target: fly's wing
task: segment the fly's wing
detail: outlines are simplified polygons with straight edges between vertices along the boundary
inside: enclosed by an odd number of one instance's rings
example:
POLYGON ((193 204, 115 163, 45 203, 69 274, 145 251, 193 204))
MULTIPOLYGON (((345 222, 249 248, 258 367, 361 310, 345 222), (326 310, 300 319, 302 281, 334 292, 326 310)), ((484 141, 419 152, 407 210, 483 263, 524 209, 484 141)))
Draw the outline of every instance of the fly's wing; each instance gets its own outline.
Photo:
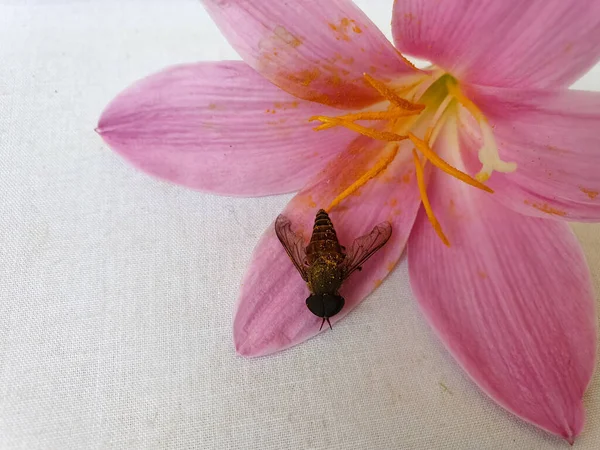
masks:
POLYGON ((343 262, 343 275, 346 279, 351 273, 360 268, 361 265, 384 245, 390 238, 392 231, 392 225, 388 222, 382 222, 374 227, 370 233, 360 237, 355 240, 350 247, 343 262))
POLYGON ((306 267, 306 251, 302 237, 294 233, 291 229, 291 223, 289 219, 283 215, 279 215, 276 220, 275 225, 275 231, 278 238, 303 279, 303 280, 307 281, 306 267))

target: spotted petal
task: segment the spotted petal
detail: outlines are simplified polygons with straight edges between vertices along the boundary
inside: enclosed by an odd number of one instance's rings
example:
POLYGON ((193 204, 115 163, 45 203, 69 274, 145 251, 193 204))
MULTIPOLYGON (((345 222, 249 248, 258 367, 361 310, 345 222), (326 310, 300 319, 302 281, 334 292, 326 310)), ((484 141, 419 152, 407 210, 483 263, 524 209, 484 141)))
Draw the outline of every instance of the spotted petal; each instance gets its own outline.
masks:
POLYGON ((203 0, 205 7, 224 35, 247 63, 284 90, 298 97, 342 108, 360 108, 372 103, 380 98, 376 92, 364 83, 363 74, 368 73, 383 80, 404 75, 412 77, 418 73, 396 50, 364 13, 349 0, 330 0, 326 1, 308 0, 281 1, 263 0, 203 0))
MULTIPOLYGON (((266 232, 255 250, 252 262, 245 277, 234 322, 234 341, 238 353, 245 356, 257 356, 269 354, 295 345, 319 333, 320 320, 307 309, 305 301, 309 294, 306 286, 270 227, 266 232)), ((385 246, 364 264, 362 271, 353 273, 342 287, 341 293, 346 299, 344 310, 330 320, 334 324, 341 319, 377 287, 392 269, 402 253, 416 214, 420 200, 413 178, 413 170, 402 155, 410 153, 407 147, 383 172, 331 211, 330 215, 342 245, 348 246, 357 237, 368 232, 381 221, 390 221, 393 227, 392 236, 385 246)), ((316 211, 327 206, 343 189, 355 180, 385 152, 380 143, 361 137, 334 160, 293 199, 283 212, 291 219, 294 230, 309 239, 316 211)))
POLYGON ((600 2, 593 0, 447 0, 440 1, 421 0, 399 0, 394 3, 393 22, 393 33, 397 48, 402 52, 431 61, 464 81, 485 85, 508 87, 551 87, 568 86, 595 65, 600 58, 600 2))

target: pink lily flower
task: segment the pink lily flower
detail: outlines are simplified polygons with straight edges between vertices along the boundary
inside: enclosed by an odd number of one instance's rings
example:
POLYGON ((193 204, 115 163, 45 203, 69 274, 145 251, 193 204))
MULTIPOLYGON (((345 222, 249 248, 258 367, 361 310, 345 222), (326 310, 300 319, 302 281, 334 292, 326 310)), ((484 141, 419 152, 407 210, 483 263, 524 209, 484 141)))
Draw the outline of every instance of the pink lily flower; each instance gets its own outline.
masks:
MULTIPOLYGON (((588 268, 580 248, 566 221, 600 221, 600 93, 567 90, 568 86, 597 62, 600 56, 600 0, 445 0, 396 0, 392 23, 396 49, 350 0, 276 2, 265 0, 204 0, 205 7, 244 62, 204 62, 173 67, 138 82, 118 96, 103 113, 97 129, 109 146, 143 171, 185 186, 220 194, 254 196, 299 191, 283 212, 308 239, 316 209, 327 208, 343 245, 385 219, 393 223, 392 239, 341 289, 347 305, 331 322, 339 321, 383 281, 407 247, 411 286, 424 314, 446 347, 484 392, 514 414, 573 443, 585 423, 582 396, 594 370, 596 346, 596 315, 588 268), (429 60, 433 65, 422 71, 412 66, 399 52, 429 60)), ((270 227, 258 244, 242 288, 234 324, 236 351, 245 356, 265 355, 293 346, 319 333, 319 320, 304 306, 307 289, 270 227)))

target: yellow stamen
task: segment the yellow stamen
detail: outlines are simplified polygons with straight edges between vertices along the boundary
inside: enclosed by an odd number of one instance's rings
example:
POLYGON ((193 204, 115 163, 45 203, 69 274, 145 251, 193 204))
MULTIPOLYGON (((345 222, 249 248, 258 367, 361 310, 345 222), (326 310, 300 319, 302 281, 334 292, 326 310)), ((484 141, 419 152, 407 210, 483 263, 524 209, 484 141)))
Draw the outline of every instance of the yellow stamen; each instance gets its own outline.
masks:
POLYGON ((425 107, 425 105, 417 104, 411 102, 403 98, 398 95, 391 89, 383 83, 375 79, 368 74, 363 74, 366 81, 375 89, 385 98, 395 105, 405 110, 421 112, 425 107))
POLYGON ((445 123, 445 121, 443 118, 444 114, 446 113, 453 98, 451 96, 447 96, 440 105, 434 115, 431 121, 434 125, 433 127, 428 127, 424 137, 424 141, 431 147, 436 140, 439 134, 445 123))
POLYGON ((311 122, 317 120, 324 123, 314 129, 317 131, 335 126, 342 126, 365 136, 378 140, 393 142, 394 141, 399 141, 407 139, 407 136, 397 134, 385 131, 380 131, 362 126, 347 120, 344 120, 338 117, 316 116, 309 118, 311 122))
POLYGON ((351 195, 363 186, 369 181, 385 170, 394 159, 398 153, 399 145, 396 144, 390 153, 380 158, 373 167, 363 174, 358 180, 353 183, 334 199, 326 209, 328 212, 335 207, 346 198, 351 195))
POLYGON ((375 121, 385 120, 389 121, 399 119, 403 117, 414 116, 419 114, 419 111, 402 110, 396 109, 385 111, 368 111, 357 113, 351 113, 331 118, 327 116, 314 116, 309 119, 309 121, 313 121, 317 120, 325 122, 318 126, 314 128, 315 131, 319 131, 335 127, 340 125, 339 121, 348 122, 352 123, 358 120, 375 121), (335 122, 336 119, 339 122, 335 122))
POLYGON ((410 132, 409 131, 408 137, 415 145, 420 152, 435 166, 443 171, 465 183, 491 193, 495 192, 492 189, 473 178, 467 174, 453 167, 441 158, 423 141, 410 132))
POLYGON ((338 119, 348 120, 352 121, 361 120, 391 120, 407 116, 418 115, 420 111, 410 110, 395 110, 391 111, 383 111, 367 112, 353 113, 337 116, 338 119))
POLYGON ((458 100, 470 113, 478 122, 487 122, 486 118, 476 105, 467 97, 460 90, 455 84, 448 82, 447 84, 447 88, 450 95, 458 100))
POLYGON ((413 100, 414 99, 416 91, 418 90, 419 86, 423 83, 425 79, 424 77, 420 77, 417 81, 409 85, 399 88, 397 92, 400 96, 401 93, 402 98, 409 98, 412 96, 413 100))
POLYGON ((421 199, 428 218, 432 226, 437 234, 445 245, 450 246, 450 242, 442 230, 441 226, 434 214, 428 198, 426 183, 425 183, 423 167, 415 149, 413 149, 413 156, 415 167, 416 177, 421 199))
POLYGON ((424 141, 429 147, 431 140, 431 139, 433 132, 433 127, 428 127, 426 130, 424 137, 424 141))

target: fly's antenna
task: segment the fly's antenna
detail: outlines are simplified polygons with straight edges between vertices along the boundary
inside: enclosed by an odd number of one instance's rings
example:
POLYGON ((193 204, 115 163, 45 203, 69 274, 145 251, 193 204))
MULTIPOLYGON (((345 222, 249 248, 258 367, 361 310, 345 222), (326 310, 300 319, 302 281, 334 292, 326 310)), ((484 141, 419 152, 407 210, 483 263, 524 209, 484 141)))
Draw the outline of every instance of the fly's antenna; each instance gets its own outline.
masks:
POLYGON ((326 320, 328 324, 331 330, 332 330, 332 326, 328 317, 326 318, 324 317, 322 321, 321 325, 319 329, 319 331, 321 331, 325 322, 326 320))

